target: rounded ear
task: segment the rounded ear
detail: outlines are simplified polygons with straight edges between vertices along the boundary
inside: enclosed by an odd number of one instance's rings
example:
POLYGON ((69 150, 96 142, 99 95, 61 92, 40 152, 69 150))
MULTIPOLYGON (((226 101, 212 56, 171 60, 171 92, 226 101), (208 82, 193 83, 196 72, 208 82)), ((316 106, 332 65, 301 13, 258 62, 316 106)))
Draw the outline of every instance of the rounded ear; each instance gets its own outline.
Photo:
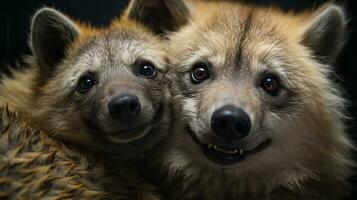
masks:
POLYGON ((142 24, 152 30, 157 34, 162 34, 169 31, 174 31, 185 24, 188 20, 189 12, 187 7, 183 0, 131 0, 128 8, 126 11, 126 16, 130 19, 138 22, 142 24))
POLYGON ((331 4, 324 7, 317 12, 312 19, 312 20, 307 26, 303 33, 301 43, 307 47, 312 50, 313 53, 316 58, 325 63, 329 63, 334 62, 336 58, 340 52, 344 44, 345 33, 346 23, 345 15, 343 9, 335 5, 331 4))
POLYGON ((31 34, 30 39, 30 44, 34 55, 43 73, 51 73, 55 67, 57 65, 64 59, 66 51, 70 44, 74 42, 79 35, 79 30, 77 26, 67 17, 58 11, 48 8, 44 8, 37 11, 32 20, 31 34))

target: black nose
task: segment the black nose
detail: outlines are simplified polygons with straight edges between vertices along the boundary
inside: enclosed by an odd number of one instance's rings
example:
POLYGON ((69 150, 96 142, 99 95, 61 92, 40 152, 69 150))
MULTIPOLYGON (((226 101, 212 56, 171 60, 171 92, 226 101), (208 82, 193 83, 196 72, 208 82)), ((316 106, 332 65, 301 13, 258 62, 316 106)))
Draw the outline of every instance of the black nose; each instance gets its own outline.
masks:
POLYGON ((251 122, 250 118, 247 113, 240 108, 232 106, 224 106, 213 113, 211 121, 211 127, 214 132, 219 136, 227 140, 236 140, 241 139, 247 136, 250 131, 251 127, 251 122))
POLYGON ((119 121, 129 124, 136 118, 137 118, 141 111, 141 107, 140 102, 137 96, 131 95, 124 95, 116 97, 109 103, 108 108, 109 112, 112 117, 113 118, 119 121))

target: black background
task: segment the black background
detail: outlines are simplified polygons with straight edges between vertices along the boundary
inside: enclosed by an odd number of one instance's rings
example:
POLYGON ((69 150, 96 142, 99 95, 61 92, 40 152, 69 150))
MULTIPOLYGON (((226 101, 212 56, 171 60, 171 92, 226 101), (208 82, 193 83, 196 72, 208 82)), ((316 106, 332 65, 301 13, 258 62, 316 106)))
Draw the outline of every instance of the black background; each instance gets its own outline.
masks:
MULTIPOLYGON (((45 6, 53 7, 60 10, 73 18, 88 22, 95 26, 104 26, 108 24, 113 17, 119 16, 122 10, 127 4, 128 0, 107 0, 103 1, 89 0, 3 0, 1 3, 0 16, 0 64, 0 72, 7 72, 4 66, 5 63, 12 65, 17 61, 21 60, 21 56, 30 52, 27 43, 27 38, 29 30, 29 22, 36 9, 45 6)), ((357 100, 357 79, 355 78, 357 74, 357 58, 355 52, 357 49, 356 45, 357 35, 357 18, 356 14, 357 10, 355 7, 356 1, 350 0, 342 0, 337 2, 344 5, 349 17, 349 30, 350 32, 349 39, 344 50, 338 60, 336 66, 336 70, 339 76, 339 84, 343 85, 347 92, 347 97, 351 103, 349 109, 352 116, 349 131, 351 137, 357 141, 357 128, 356 124, 357 110, 356 104, 357 100)), ((274 4, 286 10, 293 10, 297 12, 315 7, 328 0, 240 0, 250 3, 267 5, 274 4)), ((355 197, 350 199, 357 199, 357 189, 353 192, 355 197)), ((356 179, 351 181, 357 183, 356 179)))

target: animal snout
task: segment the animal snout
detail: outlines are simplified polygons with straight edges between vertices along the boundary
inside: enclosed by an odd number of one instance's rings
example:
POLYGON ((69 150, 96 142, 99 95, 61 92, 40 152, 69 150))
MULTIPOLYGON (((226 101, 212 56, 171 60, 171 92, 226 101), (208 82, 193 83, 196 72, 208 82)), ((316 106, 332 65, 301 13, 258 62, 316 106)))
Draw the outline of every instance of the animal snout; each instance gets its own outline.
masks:
POLYGON ((121 95, 113 98, 108 105, 108 109, 111 116, 113 118, 118 121, 128 124, 132 123, 139 115, 141 111, 141 105, 138 97, 134 95, 126 94, 128 95, 121 95))
POLYGON ((237 140, 242 139, 248 135, 251 129, 251 121, 249 116, 243 109, 233 106, 224 106, 215 111, 212 116, 211 121, 211 128, 216 135, 226 140, 237 140))

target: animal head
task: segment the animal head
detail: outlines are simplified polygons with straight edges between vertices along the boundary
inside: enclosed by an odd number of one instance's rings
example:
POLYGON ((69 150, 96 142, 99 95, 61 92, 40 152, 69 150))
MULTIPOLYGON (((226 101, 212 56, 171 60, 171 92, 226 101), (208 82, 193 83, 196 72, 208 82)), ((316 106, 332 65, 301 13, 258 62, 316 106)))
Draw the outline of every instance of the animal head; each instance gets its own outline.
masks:
POLYGON ((269 190, 277 185, 297 186, 299 182, 312 177, 319 177, 321 173, 334 173, 345 177, 347 173, 346 167, 348 162, 346 158, 350 145, 344 132, 344 102, 332 78, 330 66, 337 56, 343 44, 346 20, 342 9, 335 5, 327 4, 314 11, 297 14, 283 12, 275 8, 252 6, 230 1, 186 1, 189 12, 187 16, 189 23, 176 32, 169 35, 170 43, 170 61, 172 65, 172 89, 176 103, 181 109, 177 131, 164 158, 167 167, 173 172, 181 171, 196 184, 201 181, 205 188, 208 182, 216 188, 231 183, 236 193, 241 187, 252 191, 262 188, 269 190))
POLYGON ((45 8, 37 12, 33 18, 31 33, 31 45, 35 61, 38 66, 37 84, 35 88, 33 115, 41 122, 41 126, 48 132, 58 138, 80 145, 87 145, 106 149, 110 149, 127 144, 136 149, 144 149, 153 145, 162 139, 170 118, 168 104, 169 94, 166 86, 165 75, 167 68, 165 48, 160 39, 153 34, 147 29, 129 18, 123 18, 112 27, 103 29, 95 29, 75 22, 66 16, 53 9, 45 8))

